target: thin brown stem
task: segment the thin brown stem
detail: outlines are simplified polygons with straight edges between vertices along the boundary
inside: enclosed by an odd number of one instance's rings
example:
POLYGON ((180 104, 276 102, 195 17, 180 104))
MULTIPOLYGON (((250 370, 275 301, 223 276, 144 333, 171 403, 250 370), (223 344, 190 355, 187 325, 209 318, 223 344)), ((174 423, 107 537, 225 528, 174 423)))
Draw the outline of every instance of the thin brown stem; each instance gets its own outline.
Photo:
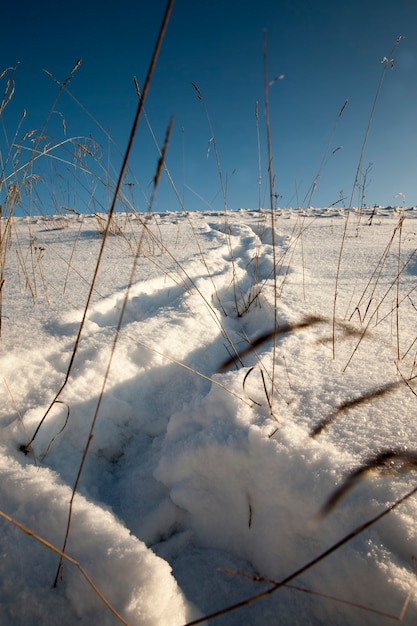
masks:
MULTIPOLYGON (((100 263, 115 207, 119 190, 123 180, 134 138, 156 63, 169 20, 174 0, 168 0, 167 6, 146 78, 142 96, 139 100, 128 143, 124 157, 109 213, 105 234, 103 238, 96 267, 83 317, 82 326, 84 325, 87 311, 100 263)), ((85 462, 91 442, 95 425, 99 412, 113 357, 127 302, 130 287, 133 282, 134 273, 136 268, 138 255, 136 255, 133 263, 129 285, 126 292, 111 352, 93 418, 90 427, 88 438, 85 446, 70 500, 68 517, 62 553, 65 553, 70 529, 74 501, 85 462)), ((58 583, 63 565, 63 559, 61 555, 54 582, 54 587, 58 583)), ((79 330, 78 339, 82 335, 79 330)), ((69 374, 67 373, 66 381, 69 374)))

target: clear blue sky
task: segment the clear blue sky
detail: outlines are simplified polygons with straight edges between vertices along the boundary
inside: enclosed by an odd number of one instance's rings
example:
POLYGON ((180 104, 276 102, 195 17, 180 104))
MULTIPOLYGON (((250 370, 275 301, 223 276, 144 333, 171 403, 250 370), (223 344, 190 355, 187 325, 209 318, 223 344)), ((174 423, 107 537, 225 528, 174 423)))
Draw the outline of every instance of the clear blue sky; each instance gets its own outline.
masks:
MULTIPOLYGON (((146 105, 146 113, 161 146, 170 116, 175 118, 166 161, 187 209, 222 208, 223 202, 213 146, 204 110, 191 83, 196 83, 202 92, 213 127, 230 209, 259 206, 257 135, 254 104, 259 101, 261 150, 262 204, 268 206, 263 80, 263 29, 267 31, 269 78, 284 74, 284 78, 269 88, 275 190, 279 206, 301 207, 327 153, 329 158, 323 169, 311 204, 325 208, 344 196, 348 203, 374 98, 383 69, 382 58, 388 56, 398 36, 406 37, 395 49, 395 68, 386 72, 363 161, 363 172, 368 169, 365 201, 369 204, 417 203, 417 0, 286 0, 249 2, 226 0, 176 0, 146 105), (337 117, 345 100, 350 101, 341 118, 337 117)), ((166 4, 165 0, 111 0, 59 3, 22 1, 2 7, 1 69, 16 66, 14 97, 3 113, 2 152, 6 154, 4 130, 11 142, 23 108, 28 112, 19 132, 19 141, 24 132, 41 128, 58 88, 42 69, 48 69, 58 80, 64 80, 78 58, 83 59, 69 86, 71 92, 124 150, 137 104, 133 76, 143 83, 166 4)), ((104 169, 110 161, 116 170, 121 159, 103 132, 67 94, 61 96, 46 132, 56 141, 64 139, 62 119, 66 122, 66 138, 91 134, 101 149, 104 169)), ((128 190, 135 193, 137 209, 147 209, 140 187, 148 197, 158 156, 146 125, 142 119, 131 158, 128 190)), ((75 202, 74 180, 62 182, 65 176, 39 160, 36 165, 46 181, 47 175, 41 168, 49 167, 48 187, 58 206, 75 202)), ((155 208, 160 211, 181 209, 164 176, 158 190, 155 208)), ((91 200, 94 184, 87 183, 91 200)), ((0 82, 1 91, 10 72, 0 82)))

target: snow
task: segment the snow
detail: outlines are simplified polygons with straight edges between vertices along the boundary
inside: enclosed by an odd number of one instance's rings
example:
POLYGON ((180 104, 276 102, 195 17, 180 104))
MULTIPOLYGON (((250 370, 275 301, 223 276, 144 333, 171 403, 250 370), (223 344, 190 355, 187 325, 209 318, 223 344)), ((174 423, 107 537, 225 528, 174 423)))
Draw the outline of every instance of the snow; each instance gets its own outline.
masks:
POLYGON ((384 449, 417 452, 415 413, 416 336, 417 210, 386 208, 360 212, 335 209, 276 212, 274 232, 269 211, 163 213, 144 221, 138 215, 118 214, 119 232, 108 237, 68 380, 64 385, 102 241, 98 219, 92 215, 13 218, 6 254, 0 351, 0 494, 0 622, 7 625, 78 624, 182 625, 253 597, 300 570, 289 585, 212 620, 219 625, 299 624, 309 625, 388 624, 399 617, 408 598, 403 624, 416 624, 417 598, 414 592, 417 502, 413 496, 309 568, 307 564, 415 488, 415 473, 399 461, 365 474, 325 517, 319 512, 348 475, 384 449), (60 552, 63 548, 71 501, 71 519, 65 553, 79 565, 66 560, 54 587, 60 552), (388 392, 349 406, 345 404, 398 381, 388 392), (275 301, 278 333, 246 350, 251 343, 274 329, 275 301), (104 603, 82 572, 88 576, 120 618, 104 603), (312 430, 331 415, 332 419, 315 438, 312 430))

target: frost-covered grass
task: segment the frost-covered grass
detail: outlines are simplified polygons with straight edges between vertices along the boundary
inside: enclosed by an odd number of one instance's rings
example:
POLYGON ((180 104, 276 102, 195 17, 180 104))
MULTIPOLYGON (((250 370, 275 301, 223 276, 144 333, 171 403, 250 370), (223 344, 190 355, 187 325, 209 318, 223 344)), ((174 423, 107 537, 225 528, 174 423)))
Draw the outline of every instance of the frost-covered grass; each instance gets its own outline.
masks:
POLYGON ((348 213, 341 210, 276 211, 273 237, 270 212, 246 211, 219 213, 164 213, 142 221, 139 215, 117 214, 118 226, 106 240, 103 257, 67 384, 43 421, 45 413, 65 380, 102 240, 98 216, 13 218, 4 273, 0 372, 1 376, 1 510, 9 519, 0 519, 0 622, 7 624, 117 624, 120 617, 130 624, 183 625, 272 589, 273 593, 212 620, 217 624, 388 624, 401 617, 404 624, 416 623, 417 601, 413 592, 417 505, 412 496, 362 532, 352 533, 415 488, 416 429, 415 425, 416 311, 416 211, 388 209, 348 213), (319 514, 332 496, 356 470, 358 477, 325 516, 319 514), (54 586, 60 555, 67 526, 70 501, 74 501, 65 554, 77 563, 65 561, 54 586), (335 319, 335 278, 343 236, 335 319), (316 559, 351 533, 352 537, 322 559, 316 559), (394 451, 374 463, 373 459, 384 450, 394 451), (89 441, 88 452, 78 481, 80 464, 89 441), (94 583, 118 617, 92 587, 94 583), (278 581, 291 579, 289 587, 279 587, 278 581), (272 335, 276 316, 279 331, 272 335), (372 468, 357 473, 367 462, 372 468))

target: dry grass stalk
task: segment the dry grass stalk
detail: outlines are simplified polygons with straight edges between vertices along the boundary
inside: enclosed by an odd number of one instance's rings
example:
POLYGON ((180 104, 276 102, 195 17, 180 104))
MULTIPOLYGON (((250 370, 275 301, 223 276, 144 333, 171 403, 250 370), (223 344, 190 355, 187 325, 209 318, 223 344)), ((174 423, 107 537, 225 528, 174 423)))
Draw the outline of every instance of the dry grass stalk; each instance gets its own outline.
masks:
MULTIPOLYGON (((171 272, 169 272, 164 268, 165 273, 171 276, 176 283, 184 286, 184 289, 190 291, 190 288, 194 289, 205 303, 211 316, 222 335, 225 339, 232 355, 235 360, 241 364, 240 358, 236 348, 233 342, 230 338, 227 330, 222 322, 218 313, 210 301, 204 294, 182 264, 161 240, 157 239, 155 235, 148 229, 148 235, 150 239, 156 243, 163 252, 167 255, 177 268, 179 276, 179 283, 173 276, 171 272)), ((155 258, 150 259, 153 263, 158 264, 155 258)), ((200 254, 204 257, 203 253, 200 254)))
POLYGON ((376 108, 386 73, 389 68, 393 69, 393 61, 392 57, 397 46, 403 38, 401 35, 395 42, 388 58, 384 57, 382 60, 383 67, 371 110, 359 158, 354 180, 352 187, 347 214, 345 221, 341 244, 338 258, 335 281, 335 286, 333 306, 333 358, 335 358, 335 336, 337 312, 337 306, 339 283, 340 275, 349 219, 353 204, 353 200, 360 174, 365 151, 376 108))
MULTIPOLYGON (((368 335, 368 330, 375 317, 377 316, 383 302, 385 302, 391 292, 396 286, 402 273, 404 272, 414 255, 414 251, 403 265, 380 298, 378 304, 374 310, 370 315, 367 323, 345 366, 342 371, 346 371, 364 338, 368 335)), ((338 322, 334 321, 333 326, 333 338, 335 335, 335 329, 338 322)), ((395 303, 388 315, 390 315, 395 310, 397 303, 395 303)), ((382 320, 377 320, 377 323, 381 323, 382 320)), ((387 319, 385 315, 383 319, 387 319)))
MULTIPOLYGON (((184 214, 191 229, 199 251, 200 257, 203 263, 214 290, 218 303, 221 308, 224 315, 227 316, 226 311, 219 296, 217 287, 214 280, 212 273, 209 268, 193 223, 181 197, 168 167, 165 159, 162 159, 162 151, 157 140, 148 116, 144 109, 144 117, 155 146, 160 156, 160 161, 164 169, 165 173, 184 214)), ((139 99, 141 96, 141 91, 137 80, 135 76, 134 84, 139 99)))
MULTIPOLYGON (((245 332, 244 334, 244 338, 247 343, 252 345, 252 350, 258 362, 257 364, 249 369, 246 374, 243 381, 242 386, 247 396, 250 397, 246 392, 245 388, 247 379, 254 370, 258 370, 261 376, 264 393, 269 407, 271 416, 277 421, 279 421, 273 410, 273 405, 271 404, 269 392, 266 383, 265 377, 267 377, 270 385, 272 384, 276 393, 286 405, 291 404, 283 395, 275 381, 272 381, 270 372, 269 372, 267 367, 263 362, 262 358, 258 353, 256 349, 251 343, 249 338, 245 332)), ((262 405, 250 398, 255 404, 262 405)))
POLYGON ((13 518, 2 511, 0 511, 0 516, 23 532, 37 541, 48 549, 60 556, 60 558, 76 566, 80 573, 105 605, 122 624, 129 626, 127 622, 114 608, 98 588, 78 561, 77 561, 57 548, 52 544, 38 535, 33 531, 23 525, 13 518))
POLYGON ((396 293, 396 304, 395 313, 396 333, 397 357, 398 362, 400 359, 400 326, 399 311, 400 289, 400 277, 402 273, 401 270, 401 251, 402 233, 402 229, 404 221, 404 217, 402 216, 399 223, 398 230, 398 247, 397 270, 396 293))
POLYGON ((335 134, 339 123, 348 105, 348 100, 345 101, 340 110, 336 121, 334 125, 331 133, 324 153, 317 173, 312 184, 303 201, 302 205, 308 208, 312 205, 312 199, 315 192, 317 188, 319 180, 322 174, 323 170, 329 159, 341 149, 341 146, 339 146, 333 150, 329 157, 328 154, 335 134))
MULTIPOLYGON (((313 595, 320 598, 348 606, 383 617, 391 619, 398 622, 401 622, 404 616, 416 586, 417 582, 414 571, 414 579, 411 585, 402 607, 398 615, 390 614, 372 607, 367 606, 338 597, 320 592, 296 585, 290 584, 284 585, 286 588, 303 593, 313 595)), ((221 569, 223 573, 233 576, 240 576, 251 580, 256 583, 279 584, 278 581, 257 575, 252 575, 242 572, 225 569, 221 569)))
POLYGON ((397 225, 392 234, 388 243, 385 248, 366 285, 352 313, 349 318, 350 321, 355 313, 356 312, 358 314, 361 324, 364 323, 370 309, 372 302, 377 301, 376 296, 376 290, 380 280, 381 275, 395 238, 399 225, 397 225), (361 311, 361 306, 367 301, 364 312, 361 311))
MULTIPOLYGON (((143 94, 139 102, 131 130, 113 197, 111 206, 109 207, 108 217, 97 260, 87 299, 75 343, 65 377, 61 386, 38 425, 30 441, 25 445, 21 446, 22 451, 26 452, 28 447, 32 444, 46 418, 61 394, 69 379, 81 338, 90 304, 103 254, 106 241, 111 229, 112 219, 114 214, 119 193, 126 170, 129 157, 136 131, 137 126, 141 115, 160 48, 173 3, 173 0, 169 0, 166 11, 163 24, 157 42, 145 82, 143 94)), ((60 84, 60 94, 65 85, 70 81, 66 80, 63 84, 60 84)), ((73 71, 79 66, 76 64, 73 71)))
MULTIPOLYGON (((139 101, 135 117, 132 124, 131 132, 121 168, 112 203, 109 212, 107 227, 103 237, 95 272, 93 278, 78 335, 79 340, 86 317, 99 268, 112 217, 114 213, 118 195, 125 173, 135 134, 142 111, 156 63, 169 20, 174 0, 168 0, 165 12, 144 85, 143 93, 139 101)), ((110 355, 104 376, 96 407, 91 423, 87 441, 85 446, 70 500, 67 524, 62 550, 63 554, 65 552, 70 530, 74 500, 93 436, 95 426, 100 409, 118 338, 118 334, 120 330, 136 268, 138 255, 134 256, 131 274, 120 314, 117 330, 115 334, 110 355)), ((60 577, 63 561, 61 555, 53 585, 56 586, 60 577)), ((72 356, 75 357, 76 348, 72 356)), ((66 381, 68 379, 69 373, 67 373, 66 381)), ((54 402, 58 399, 56 395, 54 402)))
POLYGON ((238 317, 240 316, 239 307, 239 301, 242 296, 243 298, 244 293, 239 283, 231 238, 231 230, 228 216, 227 199, 227 186, 225 185, 220 160, 216 139, 213 129, 207 106, 200 89, 194 82, 192 85, 197 94, 198 99, 203 105, 210 133, 209 147, 212 143, 215 155, 217 168, 219 177, 223 200, 224 222, 231 264, 232 274, 232 283, 234 294, 235 312, 238 317))
POLYGON ((277 257, 275 233, 275 221, 274 190, 275 181, 272 164, 273 158, 270 120, 269 115, 269 88, 275 81, 270 81, 268 76, 267 53, 267 37, 266 30, 263 31, 263 54, 264 76, 264 90, 265 112, 265 117, 267 140, 268 168, 269 190, 271 226, 272 244, 273 274, 273 290, 274 296, 273 303, 274 315, 273 344, 272 366, 271 377, 272 382, 271 397, 271 412, 273 408, 274 390, 273 386, 275 378, 275 369, 277 345, 278 317, 278 299, 277 276, 277 257))

